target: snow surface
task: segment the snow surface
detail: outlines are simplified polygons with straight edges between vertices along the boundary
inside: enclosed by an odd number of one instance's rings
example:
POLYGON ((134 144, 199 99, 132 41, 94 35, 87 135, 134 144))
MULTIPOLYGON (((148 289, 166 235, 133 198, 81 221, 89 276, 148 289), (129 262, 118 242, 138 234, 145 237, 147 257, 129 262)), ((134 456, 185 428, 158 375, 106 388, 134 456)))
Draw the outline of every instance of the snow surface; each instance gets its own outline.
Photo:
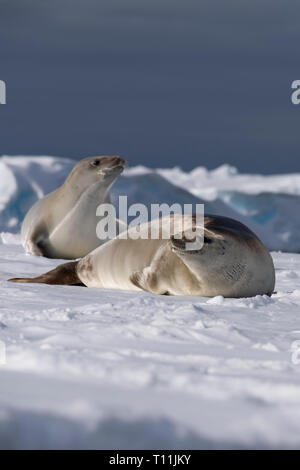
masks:
MULTIPOLYGON (((300 364, 293 364, 292 356, 300 336, 300 254, 272 253, 276 270, 276 292, 271 298, 264 296, 244 299, 156 296, 146 293, 134 293, 76 287, 11 284, 6 281, 11 276, 38 275, 62 262, 26 255, 20 243, 19 225, 24 209, 37 198, 59 185, 74 162, 48 157, 5 157, 0 163, 0 192, 2 208, 0 250, 0 339, 6 345, 6 363, 0 366, 0 448, 157 448, 300 448, 300 364)), ((130 199, 142 193, 146 203, 153 197, 168 201, 175 197, 173 182, 182 187, 179 197, 188 199, 190 189, 195 194, 197 184, 192 185, 192 178, 177 169, 153 171, 133 167, 119 182, 119 191, 127 190, 130 199), (140 179, 148 174, 141 189, 140 179), (160 190, 151 196, 153 186, 160 190)), ((240 177, 228 166, 213 172, 196 170, 205 175, 211 174, 211 187, 219 194, 225 187, 237 189, 241 194, 258 196, 262 188, 274 196, 287 188, 297 197, 299 175, 240 177)), ((300 234, 294 229, 299 221, 297 212, 291 232, 295 240, 300 234)), ((211 199, 210 203, 222 206, 224 202, 211 199)))

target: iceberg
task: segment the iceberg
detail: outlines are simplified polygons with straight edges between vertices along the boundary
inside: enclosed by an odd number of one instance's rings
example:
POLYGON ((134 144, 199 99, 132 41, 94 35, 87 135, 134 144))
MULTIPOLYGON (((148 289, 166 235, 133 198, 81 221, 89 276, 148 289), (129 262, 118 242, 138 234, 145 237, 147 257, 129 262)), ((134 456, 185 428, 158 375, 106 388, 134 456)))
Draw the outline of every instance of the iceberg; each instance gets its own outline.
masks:
MULTIPOLYGON (((237 169, 228 165, 224 165, 211 171, 203 167, 196 168, 188 173, 179 168, 154 170, 141 166, 126 169, 124 173, 117 181, 111 191, 112 202, 117 205, 119 195, 128 196, 128 205, 139 203, 145 204, 149 210, 151 204, 166 203, 170 205, 177 203, 182 204, 205 204, 205 212, 236 218, 247 225, 259 236, 269 249, 290 252, 300 252, 300 221, 298 215, 300 203, 300 174, 284 175, 254 175, 240 174, 237 169)), ((37 200, 61 185, 76 162, 70 159, 47 156, 1 156, 0 161, 0 232, 19 233, 22 221, 27 211, 37 200)))

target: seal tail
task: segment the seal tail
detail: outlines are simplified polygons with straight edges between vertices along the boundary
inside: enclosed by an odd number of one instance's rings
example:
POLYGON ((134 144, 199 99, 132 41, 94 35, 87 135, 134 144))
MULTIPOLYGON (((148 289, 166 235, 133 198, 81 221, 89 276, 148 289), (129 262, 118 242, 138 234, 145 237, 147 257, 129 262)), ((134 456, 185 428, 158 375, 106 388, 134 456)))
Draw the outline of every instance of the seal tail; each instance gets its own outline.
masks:
POLYGON ((78 261, 71 262, 65 263, 48 272, 36 277, 32 278, 16 278, 8 279, 9 282, 24 283, 41 283, 55 285, 63 285, 84 286, 84 285, 79 278, 77 272, 77 267, 78 261))

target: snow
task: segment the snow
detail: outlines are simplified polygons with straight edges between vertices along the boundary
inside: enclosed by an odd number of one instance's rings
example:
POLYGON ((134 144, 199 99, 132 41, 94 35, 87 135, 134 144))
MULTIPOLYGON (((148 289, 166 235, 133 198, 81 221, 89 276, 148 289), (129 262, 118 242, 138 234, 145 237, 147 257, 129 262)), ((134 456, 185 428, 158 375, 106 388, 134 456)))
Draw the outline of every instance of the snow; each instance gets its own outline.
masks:
MULTIPOLYGON (((2 232, 0 242, 0 339, 6 347, 6 363, 0 365, 0 448, 117 448, 121 449, 150 448, 155 449, 182 448, 300 448, 300 365, 293 358, 300 340, 300 254, 272 252, 276 273, 276 292, 272 297, 262 296, 244 299, 156 296, 146 293, 134 293, 76 287, 12 284, 6 282, 8 277, 40 274, 62 262, 26 255, 20 243, 19 224, 22 212, 29 203, 57 186, 72 166, 70 160, 47 157, 5 157, 2 161, 6 168, 5 181, 0 180, 0 193, 3 211, 0 216, 2 232), (18 219, 13 229, 7 226, 10 217, 18 219)), ((180 197, 188 199, 188 190, 195 191, 187 176, 177 169, 151 171, 133 167, 121 180, 114 196, 126 189, 130 200, 141 193, 148 204, 152 189, 156 184, 155 198, 166 197, 168 201, 175 197, 174 182, 181 187, 180 197), (141 190, 140 181, 146 174, 147 178, 141 190), (171 178, 172 170, 179 176, 171 178)), ((294 188, 292 196, 297 197, 299 175, 245 177, 239 188, 239 175, 227 166, 220 170, 224 178, 212 172, 211 183, 218 193, 225 190, 226 178, 232 179, 230 187, 245 195, 259 195, 261 188, 275 198, 286 187, 294 188)), ((294 237, 298 236, 296 217, 289 229, 294 237)), ((226 204, 221 201, 211 200, 212 204, 226 204)))

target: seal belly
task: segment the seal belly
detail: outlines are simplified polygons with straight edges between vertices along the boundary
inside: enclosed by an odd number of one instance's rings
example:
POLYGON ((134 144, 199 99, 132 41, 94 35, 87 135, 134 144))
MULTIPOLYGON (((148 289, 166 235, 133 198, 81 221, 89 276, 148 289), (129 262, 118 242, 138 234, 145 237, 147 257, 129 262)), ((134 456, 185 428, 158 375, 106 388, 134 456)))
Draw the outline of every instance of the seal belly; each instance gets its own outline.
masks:
POLYGON ((135 290, 141 290, 131 282, 130 278, 133 272, 141 270, 147 266, 149 266, 159 247, 168 242, 165 240, 144 240, 140 239, 136 240, 116 238, 99 247, 80 261, 78 267, 78 275, 82 282, 89 287, 98 287, 114 289, 135 290))

